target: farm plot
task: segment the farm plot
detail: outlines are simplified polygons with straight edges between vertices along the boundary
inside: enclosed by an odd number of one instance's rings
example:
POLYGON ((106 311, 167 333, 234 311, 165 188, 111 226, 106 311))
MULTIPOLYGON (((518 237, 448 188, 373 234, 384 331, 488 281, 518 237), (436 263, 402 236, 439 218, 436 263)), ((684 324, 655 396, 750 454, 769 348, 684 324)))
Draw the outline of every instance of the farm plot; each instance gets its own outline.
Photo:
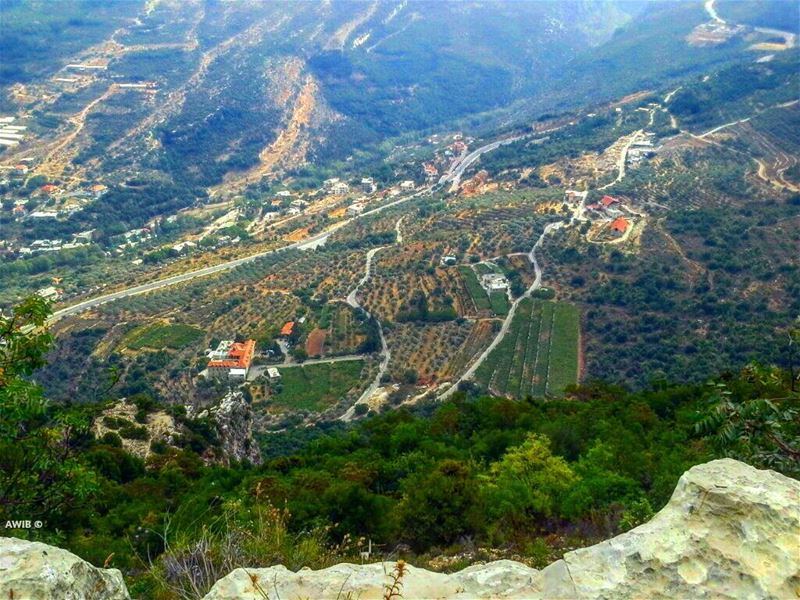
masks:
POLYGON ((539 396, 556 396, 562 394, 566 386, 578 382, 578 355, 579 313, 576 307, 566 303, 526 299, 520 303, 509 330, 503 340, 476 372, 476 380, 494 393, 512 397, 539 396))
POLYGON ((474 270, 468 266, 459 266, 458 270, 461 275, 467 290, 468 291, 477 310, 487 310, 491 308, 490 302, 484 289, 480 284, 474 270))
POLYGON ((355 360, 336 363, 328 363, 280 369, 281 381, 272 394, 271 403, 276 406, 292 410, 321 411, 335 404, 357 385, 365 361, 355 360))
POLYGON ((158 349, 168 348, 173 349, 180 349, 203 337, 203 332, 196 328, 183 324, 174 324, 156 323, 137 328, 127 335, 122 343, 129 349, 138 350, 143 348, 158 349))

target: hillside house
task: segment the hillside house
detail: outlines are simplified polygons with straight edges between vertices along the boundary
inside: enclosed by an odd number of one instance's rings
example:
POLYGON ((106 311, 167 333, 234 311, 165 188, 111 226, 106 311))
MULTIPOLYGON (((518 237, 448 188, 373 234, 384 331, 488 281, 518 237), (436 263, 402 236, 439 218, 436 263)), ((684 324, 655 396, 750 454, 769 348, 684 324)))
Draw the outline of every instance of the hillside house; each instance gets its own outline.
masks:
POLYGON ((294 333, 295 325, 295 321, 287 321, 283 326, 280 332, 280 336, 285 338, 290 336, 294 333))
POLYGON ((355 203, 346 208, 346 216, 353 217, 359 215, 364 211, 364 205, 360 203, 355 203))
POLYGON ((336 195, 344 195, 348 193, 350 188, 348 184, 344 182, 337 182, 330 187, 331 194, 336 195))
POLYGON ((613 221, 610 225, 610 229, 615 233, 624 234, 630 226, 630 222, 625 218, 620 216, 613 221))
POLYGON ((508 281, 504 275, 497 273, 489 273, 481 276, 481 284, 488 292, 497 291, 503 291, 507 289, 509 285, 508 281))
POLYGON ((600 201, 600 205, 604 208, 609 208, 614 205, 621 202, 617 199, 608 195, 604 195, 600 201))
POLYGON ((366 178, 362 178, 360 184, 361 192, 369 194, 373 193, 377 190, 377 186, 372 177, 368 177, 366 178))
POLYGON ((58 300, 61 296, 61 291, 53 286, 49 286, 37 290, 36 294, 42 298, 50 302, 54 302, 58 300))
POLYGON ((207 366, 207 375, 212 378, 245 381, 255 352, 256 341, 251 338, 243 342, 237 342, 230 340, 221 341, 216 350, 211 351, 208 355, 210 360, 207 366))
POLYGON ((410 191, 415 189, 415 182, 412 180, 406 180, 402 182, 401 182, 399 186, 402 191, 410 191))
POLYGON ((455 265, 457 262, 457 257, 453 255, 445 255, 440 258, 440 266, 446 266, 455 265))

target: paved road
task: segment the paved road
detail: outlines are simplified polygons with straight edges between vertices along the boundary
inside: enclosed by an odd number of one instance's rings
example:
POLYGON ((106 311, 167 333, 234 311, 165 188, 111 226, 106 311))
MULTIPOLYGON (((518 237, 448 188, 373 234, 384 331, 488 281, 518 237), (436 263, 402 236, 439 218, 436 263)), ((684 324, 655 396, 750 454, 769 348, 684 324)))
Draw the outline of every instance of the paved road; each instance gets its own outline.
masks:
POLYGON ((439 179, 439 184, 443 185, 449 182, 451 183, 449 191, 453 192, 457 190, 462 176, 465 170, 471 166, 483 154, 502 146, 516 141, 526 136, 520 135, 495 141, 478 148, 456 163, 439 179))
POLYGON ((61 318, 79 313, 104 304, 135 295, 142 294, 236 268, 266 256, 292 249, 306 250, 322 246, 333 232, 357 220, 380 212, 408 201, 412 199, 431 192, 435 186, 428 186, 414 193, 386 204, 364 212, 357 216, 341 222, 330 229, 300 241, 276 249, 261 252, 215 265, 168 277, 85 300, 68 307, 55 311, 49 321, 51 323, 61 318))

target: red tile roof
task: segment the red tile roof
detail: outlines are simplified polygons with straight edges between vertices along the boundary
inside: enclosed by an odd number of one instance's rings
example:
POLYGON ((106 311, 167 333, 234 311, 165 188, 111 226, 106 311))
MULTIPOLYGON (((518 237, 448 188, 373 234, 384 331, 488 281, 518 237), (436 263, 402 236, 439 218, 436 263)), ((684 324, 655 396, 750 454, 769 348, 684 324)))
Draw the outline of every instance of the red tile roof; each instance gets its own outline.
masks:
POLYGON ((290 321, 286 323, 285 323, 280 332, 281 337, 282 336, 288 336, 292 334, 294 329, 294 325, 295 325, 294 321, 290 321))
POLYGON ((615 203, 619 203, 619 200, 608 195, 605 195, 600 201, 603 206, 606 207, 610 206, 610 205, 615 203))
POLYGON ((249 368, 253 358, 256 343, 254 339, 249 339, 244 342, 232 344, 228 352, 228 358, 220 360, 213 360, 208 363, 208 367, 245 368, 249 368))
POLYGON ((618 217, 611 223, 610 228, 615 231, 622 233, 626 231, 630 224, 628 220, 623 217, 618 217))

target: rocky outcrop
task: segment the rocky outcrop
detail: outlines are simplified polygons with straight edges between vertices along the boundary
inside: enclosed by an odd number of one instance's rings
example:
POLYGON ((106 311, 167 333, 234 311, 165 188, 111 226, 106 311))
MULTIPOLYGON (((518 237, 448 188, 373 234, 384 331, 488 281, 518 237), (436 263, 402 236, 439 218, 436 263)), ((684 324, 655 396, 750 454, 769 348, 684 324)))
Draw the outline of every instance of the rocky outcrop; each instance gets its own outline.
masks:
POLYGON ((120 571, 116 569, 101 569, 93 566, 68 551, 41 543, 26 541, 14 538, 0 538, 0 598, 26 600, 131 600, 120 571))
POLYGON ((253 436, 253 416, 252 409, 240 391, 230 390, 218 405, 208 409, 215 422, 224 455, 228 460, 242 461, 246 460, 253 464, 261 464, 261 456, 258 444, 253 436))
MULTIPOLYGON (((562 599, 689 598, 694 599, 795 598, 800 591, 800 483, 771 471, 761 471, 729 458, 694 467, 683 475, 669 503, 650 522, 595 546, 567 553, 564 558, 539 571, 509 560, 477 565, 447 576, 408 566, 401 581, 404 598, 468 599, 475 598, 562 599)), ((364 565, 342 564, 319 571, 304 570, 294 573, 281 566, 259 569, 238 569, 216 583, 204 600, 262 599, 266 597, 330 599, 356 597, 363 599, 383 598, 396 564, 389 563, 364 565)))
MULTIPOLYGON (((480 598, 551 599, 768 599, 783 600, 800 596, 800 483, 771 471, 762 471, 726 458, 694 467, 683 475, 669 503, 651 521, 631 531, 591 547, 567 553, 564 558, 539 571, 514 561, 499 561, 470 567, 453 574, 440 574, 404 565, 401 585, 402 598, 467 600, 480 598)), ((129 598, 119 571, 95 568, 65 550, 12 538, 0 538, 0 598, 120 600, 129 598)), ((262 600, 266 598, 383 599, 398 567, 394 562, 363 565, 341 564, 318 571, 304 569, 294 573, 282 566, 259 569, 237 569, 216 583, 204 600, 262 600)))

